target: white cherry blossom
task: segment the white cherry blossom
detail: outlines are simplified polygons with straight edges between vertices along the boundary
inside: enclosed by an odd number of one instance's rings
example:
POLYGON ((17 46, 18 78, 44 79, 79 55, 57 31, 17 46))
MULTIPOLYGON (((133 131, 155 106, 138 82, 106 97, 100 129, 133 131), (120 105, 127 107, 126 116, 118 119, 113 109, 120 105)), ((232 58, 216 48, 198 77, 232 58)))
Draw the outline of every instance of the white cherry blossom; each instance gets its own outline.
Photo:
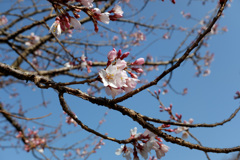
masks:
POLYGON ((59 20, 56 20, 52 25, 50 28, 50 32, 51 32, 57 36, 60 36, 61 35, 61 31, 60 22, 59 20))
POLYGON ((132 159, 131 156, 132 151, 133 152, 132 148, 128 147, 124 146, 126 145, 121 145, 121 148, 117 149, 115 152, 116 155, 121 155, 121 153, 123 157, 127 159, 125 160, 131 160, 132 159))

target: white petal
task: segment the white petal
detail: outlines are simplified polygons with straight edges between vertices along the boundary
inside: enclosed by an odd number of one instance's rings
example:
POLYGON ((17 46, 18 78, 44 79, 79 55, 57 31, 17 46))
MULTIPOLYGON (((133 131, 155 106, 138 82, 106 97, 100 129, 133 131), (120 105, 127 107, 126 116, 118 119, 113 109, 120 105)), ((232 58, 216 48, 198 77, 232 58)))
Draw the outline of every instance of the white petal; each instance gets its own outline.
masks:
POLYGON ((81 28, 81 24, 77 19, 73 18, 70 19, 70 23, 74 28, 75 29, 80 30, 81 28))

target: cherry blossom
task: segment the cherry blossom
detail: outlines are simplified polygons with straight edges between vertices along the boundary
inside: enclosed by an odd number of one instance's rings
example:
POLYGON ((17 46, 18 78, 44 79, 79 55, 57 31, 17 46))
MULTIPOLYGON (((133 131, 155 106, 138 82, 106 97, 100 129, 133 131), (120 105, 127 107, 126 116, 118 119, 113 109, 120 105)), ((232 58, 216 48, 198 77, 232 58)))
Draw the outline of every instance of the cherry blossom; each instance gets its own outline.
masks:
POLYGON ((108 12, 110 13, 114 13, 114 15, 110 15, 109 18, 113 21, 117 20, 119 18, 123 17, 123 13, 124 13, 122 10, 121 6, 117 5, 110 11, 108 12))
MULTIPOLYGON (((183 139, 187 139, 189 135, 187 131, 188 131, 189 128, 187 127, 183 127, 181 126, 175 129, 174 130, 175 133, 177 134, 182 132, 182 137, 183 139)), ((192 124, 193 123, 193 119, 192 118, 188 120, 190 121, 184 121, 185 124, 192 124)))
POLYGON ((32 32, 29 37, 29 41, 25 42, 26 47, 27 46, 30 46, 37 43, 38 41, 39 43, 40 38, 41 37, 37 36, 32 32))
POLYGON ((50 28, 50 32, 51 32, 57 36, 60 36, 62 31, 61 29, 60 22, 60 18, 58 17, 56 17, 56 19, 50 28))
POLYGON ((115 48, 112 48, 114 49, 110 51, 107 56, 108 57, 108 61, 111 62, 117 57, 117 52, 115 48))
POLYGON ((136 138, 140 136, 141 134, 142 133, 137 133, 137 127, 134 127, 134 129, 130 129, 130 138, 136 138))
POLYGON ((168 146, 162 143, 162 139, 158 137, 153 133, 151 131, 147 130, 142 134, 141 133, 137 133, 137 129, 135 126, 135 128, 130 130, 130 138, 133 138, 134 140, 132 144, 133 144, 133 149, 129 147, 126 147, 126 145, 122 145, 121 148, 117 149, 115 153, 117 155, 123 154, 123 156, 125 156, 127 152, 127 158, 131 158, 130 154, 133 153, 134 158, 132 159, 137 160, 139 160, 139 154, 146 160, 153 149, 155 151, 157 159, 159 159, 164 156, 168 152, 169 148, 168 146))
POLYGON ((94 18, 95 18, 100 21, 106 24, 109 24, 110 21, 109 16, 109 12, 101 13, 101 10, 98 8, 94 8, 93 10, 94 14, 94 18))
MULTIPOLYGON (((134 71, 138 73, 142 73, 142 69, 135 67, 130 71, 126 61, 123 59, 126 58, 130 53, 128 52, 122 53, 120 49, 117 53, 116 49, 112 49, 107 55, 108 59, 107 67, 99 72, 99 77, 100 77, 103 84, 106 88, 105 89, 107 95, 112 95, 113 98, 119 94, 132 91, 140 80, 137 80, 138 76, 131 72, 134 71), (129 78, 127 73, 129 73, 131 77, 130 76, 129 78)), ((144 64, 144 58, 140 58, 130 64, 133 65, 140 65, 144 64)))
POLYGON ((99 73, 100 76, 105 87, 109 86, 115 88, 119 88, 123 86, 124 84, 125 86, 126 80, 128 77, 126 71, 122 71, 118 70, 117 66, 112 64, 108 66, 106 70, 101 70, 99 73))
POLYGON ((131 156, 132 151, 133 152, 132 148, 128 147, 125 146, 127 145, 121 145, 121 148, 117 149, 115 152, 116 155, 121 155, 121 153, 123 157, 127 159, 125 160, 131 160, 132 159, 131 156))

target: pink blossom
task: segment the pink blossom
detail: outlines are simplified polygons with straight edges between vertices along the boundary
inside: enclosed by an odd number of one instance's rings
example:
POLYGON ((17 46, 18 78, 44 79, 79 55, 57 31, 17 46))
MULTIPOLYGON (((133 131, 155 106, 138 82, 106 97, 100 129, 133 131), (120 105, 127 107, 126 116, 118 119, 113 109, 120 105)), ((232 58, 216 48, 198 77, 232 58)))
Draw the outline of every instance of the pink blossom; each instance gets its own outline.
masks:
POLYGON ((126 81, 126 83, 128 87, 124 87, 124 91, 126 92, 130 92, 131 91, 135 88, 136 88, 137 82, 141 81, 135 78, 128 78, 126 81))
POLYGON ((117 69, 124 70, 127 66, 127 62, 124 60, 117 59, 116 64, 115 64, 117 67, 117 69))
POLYGON ((109 52, 108 53, 107 58, 108 56, 108 61, 112 62, 117 56, 117 52, 115 48, 112 48, 114 49, 109 52))
MULTIPOLYGON (((107 54, 108 60, 107 67, 99 72, 99 77, 100 77, 103 84, 106 88, 105 89, 106 93, 114 98, 119 94, 132 91, 136 86, 138 81, 139 81, 137 75, 128 70, 127 62, 123 59, 127 57, 130 53, 126 51, 123 55, 120 49, 118 52, 114 49, 107 54), (129 73, 131 77, 127 77, 129 73)), ((139 59, 132 63, 134 64, 140 64, 144 63, 144 59, 139 59)), ((141 69, 134 69, 139 72, 141 72, 141 69)))
POLYGON ((8 20, 4 15, 0 18, 0 26, 5 25, 7 24, 8 20))

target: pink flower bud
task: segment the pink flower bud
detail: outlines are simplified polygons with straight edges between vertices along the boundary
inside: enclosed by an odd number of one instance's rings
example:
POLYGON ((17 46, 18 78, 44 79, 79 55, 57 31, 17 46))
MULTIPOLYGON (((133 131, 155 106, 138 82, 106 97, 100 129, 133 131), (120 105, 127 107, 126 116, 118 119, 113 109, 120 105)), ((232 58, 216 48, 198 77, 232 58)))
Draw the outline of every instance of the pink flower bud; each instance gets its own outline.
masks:
POLYGON ((139 68, 131 68, 132 70, 138 73, 143 73, 143 69, 139 68))
POLYGON ((165 131, 169 132, 173 132, 175 130, 171 129, 165 129, 165 131))
POLYGON ((180 115, 176 113, 177 114, 175 114, 178 119, 180 120, 182 117, 181 113, 180 115))
POLYGON ((189 120, 190 125, 191 124, 192 124, 194 120, 191 118, 189 120))
POLYGON ((130 64, 133 65, 141 65, 145 63, 145 62, 144 58, 140 58, 138 59, 132 63, 130 64))
POLYGON ((131 52, 126 52, 119 58, 122 60, 127 57, 130 53, 131 52))
POLYGON ((163 128, 167 128, 171 126, 172 125, 167 124, 163 124, 162 127, 163 128))
POLYGON ((133 78, 137 79, 139 77, 137 75, 131 72, 129 72, 130 76, 133 78))
POLYGON ((121 49, 120 49, 117 54, 117 58, 121 58, 119 57, 123 54, 122 53, 121 49))

